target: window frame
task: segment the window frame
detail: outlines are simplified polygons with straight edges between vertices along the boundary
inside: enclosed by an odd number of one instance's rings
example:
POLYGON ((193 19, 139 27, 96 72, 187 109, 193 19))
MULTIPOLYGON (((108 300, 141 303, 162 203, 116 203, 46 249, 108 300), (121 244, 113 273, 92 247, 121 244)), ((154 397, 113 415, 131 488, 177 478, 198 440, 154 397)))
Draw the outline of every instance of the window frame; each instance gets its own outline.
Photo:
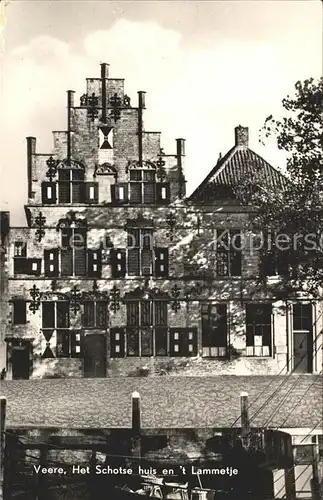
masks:
POLYGON ((215 268, 216 276, 221 278, 240 277, 242 276, 242 231, 239 229, 223 229, 215 228, 215 268), (240 249, 238 250, 232 248, 232 238, 238 236, 240 243, 240 249), (222 245, 220 245, 219 238, 221 238, 221 235, 227 235, 227 241, 223 241, 222 245), (234 266, 239 266, 239 272, 237 273, 234 272, 234 266), (228 270, 226 271, 219 271, 221 265, 228 270), (218 257, 222 256, 222 260, 218 257), (237 262, 233 261, 237 258, 237 262))
POLYGON ((80 204, 85 202, 85 192, 84 194, 85 186, 85 176, 84 171, 80 169, 66 168, 58 168, 57 173, 57 200, 58 204, 68 205, 73 204, 80 204), (68 197, 69 201, 62 201, 61 198, 62 195, 61 190, 61 186, 68 186, 68 197), (79 185, 79 189, 77 198, 80 199, 74 199, 74 195, 75 193, 73 189, 73 185, 79 185), (60 175, 64 172, 69 173, 69 179, 60 179, 60 175), (76 172, 80 174, 81 179, 73 179, 73 175, 75 176, 76 172))
POLYGON ((155 272, 155 255, 153 243, 154 233, 153 228, 131 227, 127 227, 127 237, 126 260, 126 273, 127 277, 149 276, 153 276, 155 272), (139 273, 131 272, 129 270, 129 266, 131 251, 133 255, 137 254, 138 267, 139 273), (146 255, 149 257, 150 263, 150 269, 148 273, 144 272, 144 266, 143 261, 146 255), (134 235, 135 246, 129 244, 130 232, 138 232, 138 237, 134 235), (145 236, 148 236, 149 242, 149 246, 145 245, 145 236))
POLYGON ((249 357, 264 357, 268 358, 273 356, 273 328, 274 324, 273 317, 273 312, 272 303, 267 303, 264 302, 260 303, 250 303, 246 304, 245 310, 246 318, 246 355, 249 357), (261 315, 263 318, 265 309, 266 306, 268 308, 267 313, 270 319, 269 322, 257 322, 257 316, 255 316, 255 320, 253 322, 249 322, 248 315, 251 315, 251 309, 250 309, 248 314, 248 308, 253 308, 256 312, 256 308, 263 308, 261 315), (269 330, 269 337, 268 344, 264 344, 263 340, 266 333, 262 332, 261 335, 254 333, 261 328, 262 330, 267 327, 269 330), (253 338, 253 343, 248 345, 248 342, 251 337, 253 338), (247 329, 251 330, 252 328, 252 333, 247 329), (256 341, 259 345, 255 345, 256 341), (257 336, 257 341, 254 340, 257 336), (260 336, 261 338, 261 346, 260 343, 260 336))
POLYGON ((85 329, 89 329, 106 330, 109 324, 108 305, 108 301, 99 299, 97 300, 89 300, 84 302, 84 306, 82 318, 82 327, 85 329), (85 320, 86 318, 86 314, 85 305, 92 306, 93 304, 93 322, 86 324, 85 320), (104 324, 99 324, 98 318, 99 318, 98 304, 104 305, 105 309, 105 319, 104 324))
MULTIPOLYGON (((70 318, 70 304, 68 300, 55 300, 51 301, 42 301, 42 322, 41 331, 46 339, 45 333, 51 334, 51 338, 55 333, 56 337, 56 343, 55 348, 50 348, 53 353, 55 352, 54 358, 80 358, 82 355, 82 332, 79 330, 75 330, 71 329, 70 318), (44 313, 43 304, 53 304, 53 317, 54 321, 52 326, 44 326, 44 313), (67 318, 65 327, 59 324, 58 308, 59 304, 65 304, 66 308, 65 314, 67 314, 66 318, 67 318), (60 346, 64 342, 59 340, 65 335, 68 343, 68 352, 60 352, 60 346), (75 346, 75 352, 73 352, 73 346, 75 346), (77 344, 79 341, 79 347, 77 344)), ((44 357, 44 352, 42 356, 44 357)))
POLYGON ((156 171, 153 169, 146 168, 129 168, 128 192, 129 202, 131 204, 137 205, 146 204, 156 204, 157 194, 156 183, 157 185, 156 178, 156 171), (140 185, 140 201, 134 201, 131 197, 131 185, 140 185), (153 201, 146 201, 145 196, 145 185, 153 185, 153 201), (140 174, 140 180, 131 179, 132 173, 136 173, 140 174), (151 173, 153 178, 149 180, 145 180, 145 173, 151 173))
POLYGON ((12 302, 12 309, 13 307, 12 316, 12 324, 15 325, 25 325, 27 322, 27 304, 25 300, 23 299, 13 299, 12 302), (21 311, 23 320, 17 318, 18 315, 19 317, 18 311, 16 308, 17 303, 23 306, 21 311))
POLYGON ((207 358, 221 358, 219 359, 227 358, 228 354, 228 303, 205 302, 200 304, 201 322, 201 330, 202 352, 202 357, 207 358), (225 345, 220 345, 220 342, 211 342, 218 337, 221 338, 221 335, 218 335, 218 330, 222 327, 221 320, 225 323, 225 332, 223 336, 225 335, 225 345), (214 324, 213 314, 217 315, 222 314, 217 311, 221 308, 223 308, 224 312, 221 316, 216 318, 216 325, 214 324), (211 310, 214 308, 218 309, 215 313, 211 310), (208 316, 205 323, 204 315, 208 316), (211 345, 204 345, 208 343, 211 345), (207 309, 204 312, 203 309, 207 309), (209 341, 206 341, 207 337, 209 341))
MULTIPOLYGON (((61 246, 59 268, 59 272, 61 277, 65 276, 82 277, 86 277, 87 275, 87 228, 61 228, 61 246), (76 275, 76 255, 77 249, 82 249, 83 253, 83 267, 82 274, 78 273, 76 275), (69 250, 71 251, 70 255, 72 271, 71 273, 63 273, 62 270, 63 259, 65 258, 63 252, 67 251, 66 252, 67 260, 69 250), (78 231, 83 235, 83 245, 79 246, 75 245, 75 241, 74 241, 76 234, 74 233, 78 231), (63 243, 65 237, 64 232, 70 232, 70 235, 66 236, 68 237, 69 246, 66 247, 63 243), (71 241, 74 243, 71 246, 71 241)), ((63 263, 66 264, 66 261, 63 263)))
POLYGON ((126 302, 127 315, 124 342, 125 340, 124 351, 124 357, 163 357, 168 355, 168 302, 163 300, 140 299, 142 300, 130 300, 126 302), (159 333, 159 340, 161 335, 166 333, 166 340, 163 353, 160 345, 157 350, 158 339, 156 340, 159 333), (134 354, 129 351, 130 341, 129 343, 131 332, 134 336, 134 354), (144 343, 143 340, 145 335, 149 338, 150 346, 145 353, 143 347, 144 343), (135 321, 129 321, 131 315, 130 306, 135 309, 135 321), (147 319, 147 311, 143 309, 149 304, 149 319, 147 319), (136 334, 139 339, 135 339, 136 334), (138 347, 136 352, 136 343, 138 347))

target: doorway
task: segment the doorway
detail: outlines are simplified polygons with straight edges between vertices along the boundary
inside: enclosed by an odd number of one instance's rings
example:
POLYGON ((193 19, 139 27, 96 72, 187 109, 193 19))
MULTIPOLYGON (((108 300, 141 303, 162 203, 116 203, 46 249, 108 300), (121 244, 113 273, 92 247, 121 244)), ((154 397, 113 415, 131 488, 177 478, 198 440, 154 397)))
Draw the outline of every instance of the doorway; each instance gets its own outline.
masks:
POLYGON ((96 334, 92 333, 84 336, 84 377, 89 378, 106 378, 106 334, 96 334))
POLYGON ((30 375, 31 366, 30 355, 31 351, 31 347, 29 343, 18 342, 12 345, 11 355, 12 375, 12 379, 29 379, 30 375))
POLYGON ((313 367, 313 329, 312 308, 311 304, 298 303, 293 305, 293 347, 294 369, 294 373, 312 373, 313 367))

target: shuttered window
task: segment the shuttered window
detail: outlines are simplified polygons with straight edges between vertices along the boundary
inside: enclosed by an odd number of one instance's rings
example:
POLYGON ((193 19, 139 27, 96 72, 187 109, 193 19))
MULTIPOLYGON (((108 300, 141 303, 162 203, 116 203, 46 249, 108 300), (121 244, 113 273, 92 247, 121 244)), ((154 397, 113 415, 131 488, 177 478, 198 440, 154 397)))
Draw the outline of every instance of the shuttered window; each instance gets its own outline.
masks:
POLYGON ((153 230, 148 228, 129 228, 127 232, 128 233, 127 244, 127 268, 129 276, 148 276, 152 275, 153 269, 153 255, 152 251, 153 245, 153 230))
POLYGON ((64 228, 62 231, 61 262, 61 276, 86 276, 86 258, 87 254, 86 247, 86 229, 80 228, 64 228))
POLYGON ((77 203, 85 203, 85 194, 84 173, 82 170, 62 169, 58 169, 58 202, 62 204, 77 203))
POLYGON ((170 328, 170 356, 177 357, 188 357, 197 355, 197 328, 170 328))

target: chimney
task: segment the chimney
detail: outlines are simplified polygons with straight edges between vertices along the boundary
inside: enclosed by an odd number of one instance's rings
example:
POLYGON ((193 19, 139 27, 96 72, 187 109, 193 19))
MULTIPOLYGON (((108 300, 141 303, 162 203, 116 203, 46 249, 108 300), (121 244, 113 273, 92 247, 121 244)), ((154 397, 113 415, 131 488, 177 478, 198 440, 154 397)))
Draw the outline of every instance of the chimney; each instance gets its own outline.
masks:
POLYGON ((26 138, 27 142, 27 171, 28 193, 28 198, 32 198, 32 177, 33 161, 33 157, 36 153, 36 138, 34 137, 28 137, 26 138))
POLYGON ((67 93, 67 161, 70 162, 71 158, 71 110, 74 106, 74 95, 75 91, 71 90, 68 90, 67 93))
POLYGON ((144 91, 138 91, 138 105, 139 109, 145 109, 145 96, 146 92, 144 91))
POLYGON ((109 75, 109 64, 105 63, 101 63, 101 92, 102 100, 101 98, 102 108, 102 112, 101 121, 104 123, 108 122, 107 121, 107 83, 106 81, 109 75))
POLYGON ((249 145, 249 131, 248 127, 244 127, 240 125, 236 127, 235 128, 235 146, 243 146, 248 147, 249 145))
POLYGON ((101 79, 104 79, 109 77, 109 64, 105 63, 102 63, 100 64, 101 68, 101 79))
POLYGON ((177 139, 176 138, 177 150, 177 157, 184 156, 185 156, 185 139, 181 138, 177 139))

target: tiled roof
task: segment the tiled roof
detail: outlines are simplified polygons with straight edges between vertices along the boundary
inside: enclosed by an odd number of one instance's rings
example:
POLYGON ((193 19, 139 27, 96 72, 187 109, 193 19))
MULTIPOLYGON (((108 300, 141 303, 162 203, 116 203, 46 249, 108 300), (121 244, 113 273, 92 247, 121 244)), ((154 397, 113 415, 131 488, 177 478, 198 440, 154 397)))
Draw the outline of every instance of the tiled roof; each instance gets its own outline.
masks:
POLYGON ((277 170, 257 154, 245 146, 234 146, 224 157, 220 159, 210 173, 193 193, 190 197, 190 201, 201 201, 206 199, 211 202, 210 195, 215 199, 222 199, 222 197, 234 197, 233 188, 240 185, 243 179, 256 178, 264 187, 269 186, 281 189, 286 185, 287 179, 277 170))
POLYGON ((131 395, 134 390, 141 394, 142 416, 142 426, 148 428, 175 428, 230 427, 240 416, 240 391, 249 392, 250 416, 254 427, 264 427, 269 419, 269 427, 296 427, 311 428, 317 424, 321 429, 322 407, 322 377, 305 374, 288 376, 240 376, 190 377, 113 378, 101 379, 49 379, 5 381, 1 385, 1 393, 7 397, 7 427, 30 427, 91 428, 131 427, 131 395), (264 404, 264 407, 256 418, 251 418, 264 404))

